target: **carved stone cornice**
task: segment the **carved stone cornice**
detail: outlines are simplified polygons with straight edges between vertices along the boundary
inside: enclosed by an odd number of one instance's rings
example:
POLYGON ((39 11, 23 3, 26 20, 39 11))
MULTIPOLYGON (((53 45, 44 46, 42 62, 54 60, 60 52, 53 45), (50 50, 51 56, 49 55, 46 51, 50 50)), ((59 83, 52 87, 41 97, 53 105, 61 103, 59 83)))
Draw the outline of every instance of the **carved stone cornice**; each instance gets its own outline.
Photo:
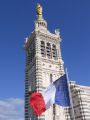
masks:
POLYGON ((36 37, 36 36, 35 32, 32 32, 30 36, 26 38, 25 42, 24 43, 24 47, 27 51, 27 49, 31 43, 36 37))
POLYGON ((42 31, 40 30, 36 31, 33 31, 29 37, 27 37, 24 43, 24 48, 26 51, 33 40, 38 38, 47 40, 48 42, 48 40, 51 41, 56 41, 57 42, 61 41, 61 40, 60 36, 53 33, 51 33, 47 30, 44 31, 43 29, 42 31))
POLYGON ((43 39, 52 40, 50 41, 54 40, 58 41, 61 40, 60 36, 57 35, 49 32, 50 31, 46 31, 42 30, 43 31, 39 30, 34 32, 36 32, 36 37, 40 37, 41 39, 45 38, 43 39))

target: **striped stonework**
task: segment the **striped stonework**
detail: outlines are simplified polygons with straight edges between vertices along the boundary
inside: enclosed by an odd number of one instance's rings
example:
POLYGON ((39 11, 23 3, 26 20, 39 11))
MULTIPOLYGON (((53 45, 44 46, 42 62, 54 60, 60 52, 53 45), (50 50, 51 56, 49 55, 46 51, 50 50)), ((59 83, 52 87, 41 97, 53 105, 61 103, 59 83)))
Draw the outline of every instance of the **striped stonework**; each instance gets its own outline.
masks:
POLYGON ((65 120, 64 110, 63 108, 58 106, 59 105, 54 105, 44 113, 40 116, 37 117, 33 112, 34 111, 30 108, 29 103, 30 94, 34 91, 41 91, 43 90, 51 84, 49 83, 51 83, 57 79, 62 75, 64 74, 64 69, 63 65, 64 63, 62 59, 60 47, 61 40, 60 35, 58 31, 55 31, 55 33, 50 33, 47 29, 47 23, 41 15, 39 15, 38 14, 37 19, 35 22, 35 28, 31 35, 28 37, 27 37, 24 45, 26 53, 26 70, 25 89, 25 120, 60 120, 65 120))

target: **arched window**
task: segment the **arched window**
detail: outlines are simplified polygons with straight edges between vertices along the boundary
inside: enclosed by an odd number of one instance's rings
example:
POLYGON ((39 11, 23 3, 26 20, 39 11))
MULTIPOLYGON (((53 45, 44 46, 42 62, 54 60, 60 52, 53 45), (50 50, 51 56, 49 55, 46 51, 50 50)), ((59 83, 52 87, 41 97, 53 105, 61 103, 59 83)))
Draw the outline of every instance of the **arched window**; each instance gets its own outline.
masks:
POLYGON ((28 64, 33 61, 33 59, 35 55, 35 41, 33 41, 30 45, 28 49, 28 64))
POLYGON ((53 44, 52 47, 52 55, 55 60, 57 56, 57 54, 56 45, 53 44))
POLYGON ((42 57, 45 57, 46 54, 45 49, 45 42, 43 41, 41 41, 41 51, 42 57))
POLYGON ((46 49, 47 53, 47 56, 50 60, 51 56, 51 44, 49 43, 47 43, 46 49))
POLYGON ((53 81, 52 78, 52 74, 50 74, 50 83, 54 82, 53 81))

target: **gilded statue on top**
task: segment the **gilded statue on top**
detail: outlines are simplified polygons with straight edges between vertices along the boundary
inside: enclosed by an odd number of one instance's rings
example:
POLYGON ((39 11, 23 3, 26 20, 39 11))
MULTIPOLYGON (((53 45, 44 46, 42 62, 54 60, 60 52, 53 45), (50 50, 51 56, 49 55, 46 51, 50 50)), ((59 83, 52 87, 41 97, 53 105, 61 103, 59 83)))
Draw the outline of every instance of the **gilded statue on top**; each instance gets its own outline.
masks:
POLYGON ((38 3, 36 6, 36 11, 37 15, 42 15, 42 6, 38 3))

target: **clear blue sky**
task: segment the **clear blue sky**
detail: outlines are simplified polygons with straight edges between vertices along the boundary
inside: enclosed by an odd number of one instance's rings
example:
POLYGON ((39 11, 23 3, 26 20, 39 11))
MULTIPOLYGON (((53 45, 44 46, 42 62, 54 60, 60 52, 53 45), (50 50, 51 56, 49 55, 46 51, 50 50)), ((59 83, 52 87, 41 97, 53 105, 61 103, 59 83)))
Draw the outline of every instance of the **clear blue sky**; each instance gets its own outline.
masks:
POLYGON ((35 7, 37 2, 41 3, 43 7, 43 14, 48 23, 48 29, 52 32, 54 32, 55 28, 60 28, 62 41, 61 47, 62 49, 62 54, 65 65, 68 69, 69 75, 70 80, 74 80, 79 84, 86 85, 90 86, 90 33, 90 0, 0 0, 0 99, 10 98, 12 97, 23 98, 24 94, 25 64, 25 53, 23 48, 24 40, 33 30, 34 28, 34 21, 36 18, 35 7))

